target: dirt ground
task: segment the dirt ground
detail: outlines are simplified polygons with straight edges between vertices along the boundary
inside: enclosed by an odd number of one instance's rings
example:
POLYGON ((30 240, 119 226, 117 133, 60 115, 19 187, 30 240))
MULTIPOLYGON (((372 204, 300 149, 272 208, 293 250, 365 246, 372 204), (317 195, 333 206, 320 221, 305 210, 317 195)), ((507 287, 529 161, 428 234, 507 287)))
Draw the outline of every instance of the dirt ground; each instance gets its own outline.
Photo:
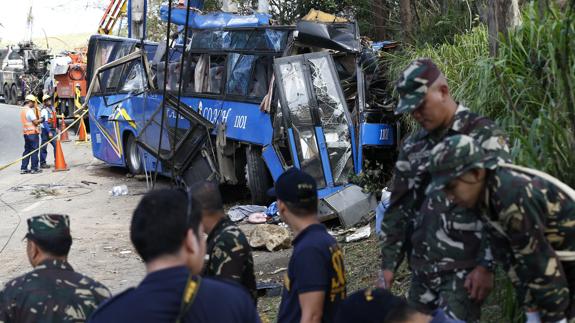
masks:
MULTIPOLYGON (((149 187, 145 180, 126 176, 126 170, 107 166, 102 162, 93 158, 90 144, 62 143, 66 160, 70 167, 70 171, 58 172, 47 171, 34 175, 19 175, 19 164, 0 173, 0 279, 0 285, 4 285, 7 281, 31 270, 25 252, 26 219, 35 215, 51 212, 68 214, 71 219, 71 229, 74 240, 69 260, 75 269, 105 284, 114 294, 137 284, 145 275, 144 265, 129 241, 129 225, 133 209, 149 187), (126 185, 130 193, 125 196, 111 196, 109 192, 115 185, 126 185)), ((377 270, 380 262, 378 243, 374 233, 372 220, 372 234, 370 238, 359 242, 346 243, 340 242, 344 252, 349 294, 360 289, 372 286, 377 277, 377 270)), ((259 283, 276 283, 281 285, 291 253, 291 248, 274 252, 255 250, 254 257, 256 278, 259 283)), ((258 310, 264 322, 273 322, 276 318, 280 297, 276 290, 276 296, 259 298, 258 310)), ((483 307, 483 322, 500 321, 501 309, 493 294, 483 307)), ((409 288, 409 274, 404 266, 397 275, 393 290, 395 294, 405 296, 409 288)), ((226 207, 249 202, 242 197, 229 197, 229 190, 223 189, 226 207)), ((170 181, 165 178, 159 178, 156 187, 169 187, 170 181)), ((248 233, 255 225, 240 224, 241 228, 248 233)), ((494 294, 505 292, 497 289, 494 294)))

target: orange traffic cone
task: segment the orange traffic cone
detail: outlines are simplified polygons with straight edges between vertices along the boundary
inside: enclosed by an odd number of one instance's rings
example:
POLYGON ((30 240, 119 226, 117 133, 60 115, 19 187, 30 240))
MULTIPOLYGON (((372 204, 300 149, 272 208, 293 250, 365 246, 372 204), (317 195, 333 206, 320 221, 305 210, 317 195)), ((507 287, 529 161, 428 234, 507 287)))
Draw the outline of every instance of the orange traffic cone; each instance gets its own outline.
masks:
POLYGON ((76 141, 82 142, 86 142, 88 141, 86 127, 84 122, 84 118, 81 118, 80 120, 80 124, 78 130, 78 140, 76 141))
POLYGON ((65 142, 66 142, 70 141, 66 128, 65 119, 63 113, 61 116, 61 124, 60 131, 61 129, 60 137, 60 141, 65 142))
POLYGON ((63 152, 60 140, 56 140, 55 159, 55 166, 54 171, 65 171, 69 170, 69 169, 65 161, 63 152))

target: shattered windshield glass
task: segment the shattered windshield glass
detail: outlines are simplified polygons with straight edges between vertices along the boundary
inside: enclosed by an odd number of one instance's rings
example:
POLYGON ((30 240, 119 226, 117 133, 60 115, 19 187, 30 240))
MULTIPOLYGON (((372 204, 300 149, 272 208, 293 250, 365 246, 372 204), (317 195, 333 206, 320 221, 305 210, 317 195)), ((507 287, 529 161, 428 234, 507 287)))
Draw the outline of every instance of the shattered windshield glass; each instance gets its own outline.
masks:
POLYGON ((292 61, 280 65, 281 78, 293 127, 295 141, 302 170, 314 177, 317 183, 319 188, 326 186, 325 180, 323 172, 312 119, 311 115, 310 100, 310 95, 306 87, 302 61, 292 61))
POLYGON ((330 68, 328 57, 322 57, 309 59, 310 64, 313 88, 318 102, 318 110, 325 136, 333 178, 336 185, 344 184, 348 182, 348 176, 353 173, 353 165, 351 139, 349 127, 342 98, 337 90, 337 80, 335 75, 330 68))

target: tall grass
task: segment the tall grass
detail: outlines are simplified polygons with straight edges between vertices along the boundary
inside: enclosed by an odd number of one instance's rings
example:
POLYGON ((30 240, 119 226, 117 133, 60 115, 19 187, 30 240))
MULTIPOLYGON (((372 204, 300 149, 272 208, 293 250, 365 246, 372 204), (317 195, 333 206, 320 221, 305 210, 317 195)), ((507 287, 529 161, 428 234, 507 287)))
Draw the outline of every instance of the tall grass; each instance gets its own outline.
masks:
MULTIPOLYGON (((436 46, 428 45, 406 48, 402 53, 385 54, 388 78, 396 79, 402 69, 412 60, 419 57, 428 57, 434 60, 449 80, 452 95, 473 110, 491 118, 509 134, 512 155, 515 163, 545 171, 575 188, 575 107, 573 102, 575 94, 575 22, 574 3, 562 11, 551 8, 541 17, 532 4, 525 7, 522 26, 510 31, 509 38, 501 41, 498 57, 489 57, 487 31, 484 26, 475 27, 470 33, 455 36, 453 42, 436 46)), ((487 307, 497 308, 496 313, 486 313, 490 321, 521 322, 523 313, 515 301, 513 290, 508 280, 500 273, 498 279, 503 287, 494 292, 487 307)))
POLYGON ((502 41, 498 58, 489 57, 486 27, 482 26, 475 28, 469 33, 455 36, 452 44, 406 48, 402 53, 386 54, 389 78, 395 79, 403 68, 413 59, 420 57, 428 57, 434 60, 449 80, 452 95, 475 111, 489 117, 501 126, 508 133, 515 163, 546 171, 575 188, 575 108, 570 100, 575 92, 575 30, 574 13, 569 10, 562 12, 552 8, 544 17, 540 17, 531 5, 525 9, 523 25, 510 32, 509 41, 502 41))

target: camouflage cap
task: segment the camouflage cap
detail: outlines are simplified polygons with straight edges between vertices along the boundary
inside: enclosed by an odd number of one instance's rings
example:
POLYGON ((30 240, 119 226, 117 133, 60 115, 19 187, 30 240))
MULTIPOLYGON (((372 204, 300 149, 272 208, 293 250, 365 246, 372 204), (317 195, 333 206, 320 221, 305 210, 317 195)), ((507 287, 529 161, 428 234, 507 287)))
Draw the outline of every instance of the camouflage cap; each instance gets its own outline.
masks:
POLYGON ((431 182, 426 191, 427 194, 444 188, 446 184, 473 169, 480 168, 492 169, 497 167, 498 161, 497 156, 489 154, 483 149, 477 145, 472 137, 465 135, 456 135, 448 137, 443 141, 434 147, 431 153, 431 159, 429 169, 432 178, 431 182))
POLYGON ((27 220, 28 228, 28 233, 26 234, 26 238, 41 238, 45 239, 62 237, 66 237, 70 236, 70 231, 69 218, 67 215, 53 214, 44 214, 32 217, 27 220))
POLYGON ((414 111, 423 101, 428 89, 437 79, 441 73, 438 68, 430 59, 422 58, 411 62, 408 67, 403 70, 396 85, 396 89, 399 94, 399 102, 395 110, 395 114, 400 114, 414 111))

